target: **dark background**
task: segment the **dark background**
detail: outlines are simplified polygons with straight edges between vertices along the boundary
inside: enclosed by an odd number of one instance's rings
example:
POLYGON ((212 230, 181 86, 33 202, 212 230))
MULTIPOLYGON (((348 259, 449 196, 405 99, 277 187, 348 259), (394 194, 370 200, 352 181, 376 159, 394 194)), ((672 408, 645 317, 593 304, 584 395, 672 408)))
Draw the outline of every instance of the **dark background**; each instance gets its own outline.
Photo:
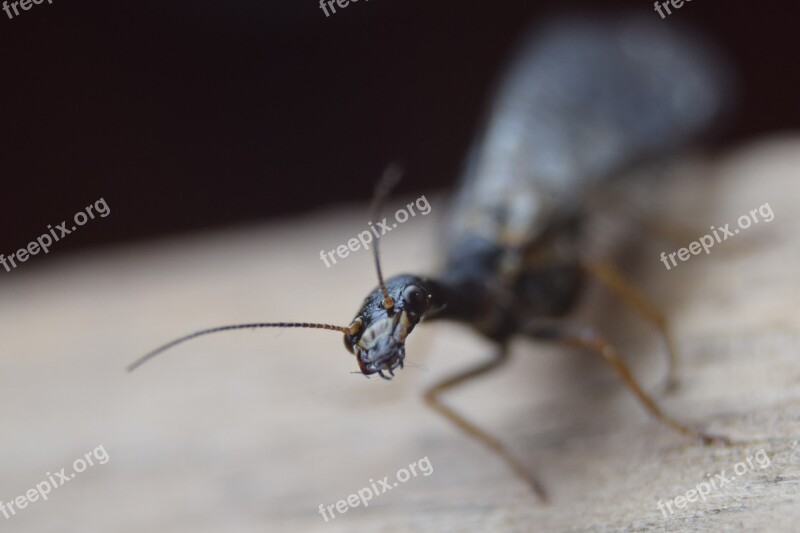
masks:
MULTIPOLYGON (((0 197, 0 253, 9 254, 103 196, 112 210, 109 217, 91 222, 57 245, 59 254, 89 245, 113 243, 295 214, 342 202, 368 200, 377 177, 388 161, 402 159, 408 172, 399 193, 445 188, 454 182, 495 83, 516 40, 531 22, 567 4, 520 0, 360 0, 326 18, 316 0, 149 0, 129 1, 47 0, 11 20, 0 10, 2 138, 2 193, 0 197)), ((744 84, 739 113, 719 142, 730 145, 774 131, 795 130, 800 125, 797 2, 693 0, 662 22, 699 26, 732 55, 744 84)), ((572 2, 569 6, 610 10, 623 5, 657 17, 650 0, 618 2, 572 2)))

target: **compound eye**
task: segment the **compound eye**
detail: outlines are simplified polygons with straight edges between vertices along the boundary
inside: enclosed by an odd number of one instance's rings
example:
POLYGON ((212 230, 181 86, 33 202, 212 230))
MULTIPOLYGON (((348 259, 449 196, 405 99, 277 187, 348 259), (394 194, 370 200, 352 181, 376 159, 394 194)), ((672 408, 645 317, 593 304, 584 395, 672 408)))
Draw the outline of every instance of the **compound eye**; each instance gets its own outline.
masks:
POLYGON ((425 291, 423 291, 419 286, 411 285, 404 289, 403 293, 403 297, 406 305, 406 309, 413 313, 420 314, 426 310, 428 303, 428 297, 425 291))

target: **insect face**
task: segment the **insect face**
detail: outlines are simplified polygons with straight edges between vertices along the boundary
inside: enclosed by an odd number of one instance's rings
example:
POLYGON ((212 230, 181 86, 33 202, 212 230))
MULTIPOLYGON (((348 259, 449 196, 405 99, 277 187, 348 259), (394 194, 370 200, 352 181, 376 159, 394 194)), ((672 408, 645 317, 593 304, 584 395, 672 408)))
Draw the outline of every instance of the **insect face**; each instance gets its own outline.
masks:
POLYGON ((416 325, 430 309, 433 296, 423 280, 414 276, 402 275, 387 280, 386 286, 390 299, 388 305, 383 291, 379 286, 365 300, 353 324, 358 328, 354 334, 345 334, 345 345, 356 357, 362 373, 366 375, 377 373, 385 379, 392 379, 394 369, 398 367, 402 368, 405 355, 405 340, 416 325))

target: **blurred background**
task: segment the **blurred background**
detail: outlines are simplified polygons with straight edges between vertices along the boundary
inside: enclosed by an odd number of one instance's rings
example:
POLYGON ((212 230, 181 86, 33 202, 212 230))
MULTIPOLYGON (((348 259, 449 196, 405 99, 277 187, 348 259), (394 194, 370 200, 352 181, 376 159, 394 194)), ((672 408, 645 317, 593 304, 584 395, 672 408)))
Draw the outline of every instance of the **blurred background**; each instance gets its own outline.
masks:
MULTIPOLYGON (((11 20, 0 11, 0 46, 3 52, 0 92, 4 194, 0 194, 0 252, 7 254, 27 244, 35 236, 103 196, 114 214, 58 243, 59 255, 88 246, 117 243, 308 212, 327 205, 368 200, 378 173, 390 160, 402 159, 408 171, 399 194, 447 188, 454 183, 497 80, 513 47, 529 24, 558 9, 598 6, 596 2, 557 2, 450 0, 361 1, 326 17, 315 0, 157 1, 116 2, 81 0, 58 0, 25 10, 11 20)), ((753 2, 690 1, 662 22, 695 25, 730 53, 743 78, 743 105, 718 142, 731 143, 800 126, 800 71, 797 67, 796 2, 776 1, 758 8, 753 2)), ((650 1, 604 1, 602 10, 625 7, 657 16, 650 1)), ((42 259, 26 264, 26 270, 40 267, 42 259)))

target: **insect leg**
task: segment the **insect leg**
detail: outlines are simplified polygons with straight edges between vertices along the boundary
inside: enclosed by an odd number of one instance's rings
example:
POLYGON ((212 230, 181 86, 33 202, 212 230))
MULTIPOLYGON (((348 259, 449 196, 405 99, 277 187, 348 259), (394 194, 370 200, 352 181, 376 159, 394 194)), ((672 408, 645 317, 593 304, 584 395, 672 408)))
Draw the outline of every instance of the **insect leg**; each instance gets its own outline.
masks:
POLYGON ((508 344, 503 344, 497 354, 489 361, 473 368, 462 372, 431 386, 425 393, 424 398, 428 406, 447 419, 470 436, 480 441, 495 453, 510 467, 512 471, 526 482, 543 502, 547 501, 546 493, 539 482, 535 479, 520 461, 509 452, 501 442, 466 419, 454 410, 441 402, 440 395, 446 391, 479 376, 487 373, 499 367, 508 360, 509 353, 508 344))
POLYGON ((667 415, 646 392, 642 389, 625 363, 619 356, 615 348, 589 326, 577 326, 573 324, 544 321, 537 321, 525 328, 524 332, 536 339, 556 341, 581 347, 589 350, 601 356, 613 369, 624 383, 638 399, 648 411, 664 423, 682 434, 699 439, 705 444, 720 442, 726 444, 731 444, 727 437, 711 435, 691 428, 667 415))
POLYGON ((679 358, 676 350, 668 323, 665 317, 643 294, 627 282, 615 267, 607 263, 597 263, 581 262, 583 269, 603 283, 607 288, 625 304, 637 311, 661 333, 666 345, 668 357, 668 372, 666 384, 666 391, 673 391, 677 386, 678 382, 677 373, 679 358))

